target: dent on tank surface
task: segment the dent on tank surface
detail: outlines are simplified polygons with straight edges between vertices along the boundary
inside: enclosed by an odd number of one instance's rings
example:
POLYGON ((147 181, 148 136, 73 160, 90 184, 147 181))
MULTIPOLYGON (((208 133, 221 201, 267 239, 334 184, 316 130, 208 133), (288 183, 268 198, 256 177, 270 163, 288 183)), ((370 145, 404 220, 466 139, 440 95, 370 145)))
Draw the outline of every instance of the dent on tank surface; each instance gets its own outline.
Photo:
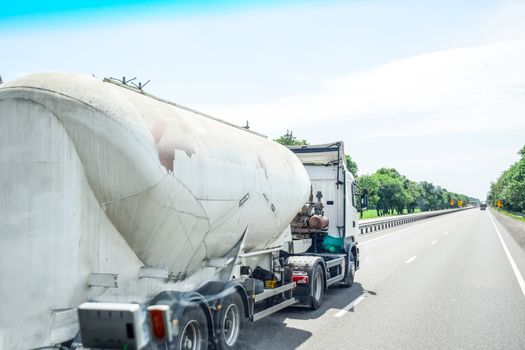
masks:
POLYGON ((5 253, 0 256, 0 295, 4 306, 0 310, 0 348, 23 349, 55 344, 73 338, 78 330, 75 308, 84 301, 136 301, 150 298, 163 290, 190 290, 208 280, 216 279, 223 269, 206 263, 211 259, 223 257, 242 241, 246 251, 267 247, 280 236, 309 195, 309 179, 299 160, 287 149, 260 135, 125 86, 80 75, 37 74, 0 85, 0 197, 0 240, 5 253), (145 267, 166 271, 167 278, 144 278, 145 267))

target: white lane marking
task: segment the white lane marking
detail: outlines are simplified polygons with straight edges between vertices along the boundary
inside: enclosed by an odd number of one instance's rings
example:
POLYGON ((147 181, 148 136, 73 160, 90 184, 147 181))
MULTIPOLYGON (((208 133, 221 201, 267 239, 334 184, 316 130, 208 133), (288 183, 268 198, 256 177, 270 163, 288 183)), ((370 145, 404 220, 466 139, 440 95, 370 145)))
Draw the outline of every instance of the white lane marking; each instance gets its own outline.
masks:
POLYGON ((431 243, 431 245, 433 245, 437 243, 437 240, 433 240, 431 243))
POLYGON ((490 212, 490 217, 493 225, 498 235, 500 241, 502 245, 504 252, 505 252, 511 266, 519 285, 524 296, 525 298, 525 282, 517 266, 506 245, 503 239, 499 230, 496 225, 493 217, 491 213, 490 212))
POLYGON ((335 314, 334 317, 341 317, 345 315, 348 311, 354 307, 359 303, 364 300, 367 296, 367 294, 368 293, 364 292, 362 294, 355 299, 342 309, 335 314))
POLYGON ((434 222, 436 220, 430 220, 432 221, 427 221, 423 223, 416 225, 411 226, 404 229, 399 230, 379 237, 361 242, 359 242, 359 246, 361 246, 378 240, 389 237, 396 234, 413 228, 424 225, 428 223, 434 222))
POLYGON ((444 235, 448 235, 448 232, 444 232, 444 235))
POLYGON ((417 257, 418 256, 414 256, 412 257, 406 261, 406 264, 408 264, 415 260, 417 257))

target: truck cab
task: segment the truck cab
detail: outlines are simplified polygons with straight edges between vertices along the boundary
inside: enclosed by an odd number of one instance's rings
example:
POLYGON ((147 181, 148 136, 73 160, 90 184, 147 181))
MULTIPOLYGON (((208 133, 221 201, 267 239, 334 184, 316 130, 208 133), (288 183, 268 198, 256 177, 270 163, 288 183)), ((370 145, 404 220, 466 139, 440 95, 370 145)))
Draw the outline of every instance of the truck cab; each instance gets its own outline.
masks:
POLYGON ((352 287, 355 273, 359 268, 359 249, 357 245, 358 229, 357 225, 358 215, 356 190, 357 186, 351 173, 347 170, 343 142, 335 142, 329 144, 292 146, 288 147, 300 159, 308 174, 311 185, 309 201, 303 207, 291 224, 291 232, 292 238, 289 251, 290 255, 287 260, 294 271, 294 276, 307 276, 308 283, 303 283, 296 288, 295 294, 302 304, 310 305, 313 309, 319 307, 323 294, 318 292, 318 288, 325 289, 333 285, 340 285, 346 287, 352 287), (322 288, 315 284, 319 271, 322 275, 322 288), (320 267, 316 271, 316 264, 320 267))
POLYGON ((303 164, 309 176, 311 184, 311 193, 316 195, 321 194, 321 201, 324 207, 324 216, 326 216, 329 222, 326 232, 330 236, 338 238, 342 238, 347 242, 357 242, 357 222, 358 216, 356 192, 357 188, 355 180, 346 167, 343 142, 337 142, 329 144, 294 146, 288 147, 298 157, 303 164))

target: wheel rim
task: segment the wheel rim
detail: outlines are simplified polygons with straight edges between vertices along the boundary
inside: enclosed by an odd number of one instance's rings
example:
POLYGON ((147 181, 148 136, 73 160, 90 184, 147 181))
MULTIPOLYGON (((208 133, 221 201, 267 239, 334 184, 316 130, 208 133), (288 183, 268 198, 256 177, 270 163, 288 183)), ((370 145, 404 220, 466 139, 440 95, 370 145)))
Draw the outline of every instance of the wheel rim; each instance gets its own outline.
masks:
POLYGON ((235 304, 230 304, 227 309, 225 313, 225 317, 224 318, 222 327, 223 331, 223 335, 225 343, 229 346, 233 346, 236 342, 239 334, 240 314, 238 306, 235 304))
POLYGON ((316 273, 314 281, 314 299, 316 300, 320 300, 322 291, 322 284, 321 275, 320 273, 316 273))
POLYGON ((180 343, 180 350, 196 350, 201 349, 201 328, 199 322, 195 320, 190 320, 186 325, 183 330, 180 343))

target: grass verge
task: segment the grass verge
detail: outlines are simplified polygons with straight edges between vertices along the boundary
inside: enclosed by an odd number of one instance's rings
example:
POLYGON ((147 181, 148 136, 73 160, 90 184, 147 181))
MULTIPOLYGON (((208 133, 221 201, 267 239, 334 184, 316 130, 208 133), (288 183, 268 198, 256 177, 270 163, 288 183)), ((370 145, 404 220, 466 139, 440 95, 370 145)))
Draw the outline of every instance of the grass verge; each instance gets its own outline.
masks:
MULTIPOLYGON (((362 219, 367 219, 376 218, 378 217, 376 209, 369 209, 365 211, 363 211, 363 215, 362 219)), ((395 214, 389 215, 384 215, 380 217, 386 217, 400 215, 396 213, 395 214)), ((414 212, 415 213, 419 213, 421 210, 418 208, 416 208, 414 212)), ((405 208, 404 212, 403 210, 403 215, 409 214, 408 213, 405 208)), ((361 218, 360 215, 359 218, 361 218)))
POLYGON ((521 221, 525 222, 525 215, 513 212, 512 212, 502 209, 495 208, 498 212, 505 215, 521 221))

